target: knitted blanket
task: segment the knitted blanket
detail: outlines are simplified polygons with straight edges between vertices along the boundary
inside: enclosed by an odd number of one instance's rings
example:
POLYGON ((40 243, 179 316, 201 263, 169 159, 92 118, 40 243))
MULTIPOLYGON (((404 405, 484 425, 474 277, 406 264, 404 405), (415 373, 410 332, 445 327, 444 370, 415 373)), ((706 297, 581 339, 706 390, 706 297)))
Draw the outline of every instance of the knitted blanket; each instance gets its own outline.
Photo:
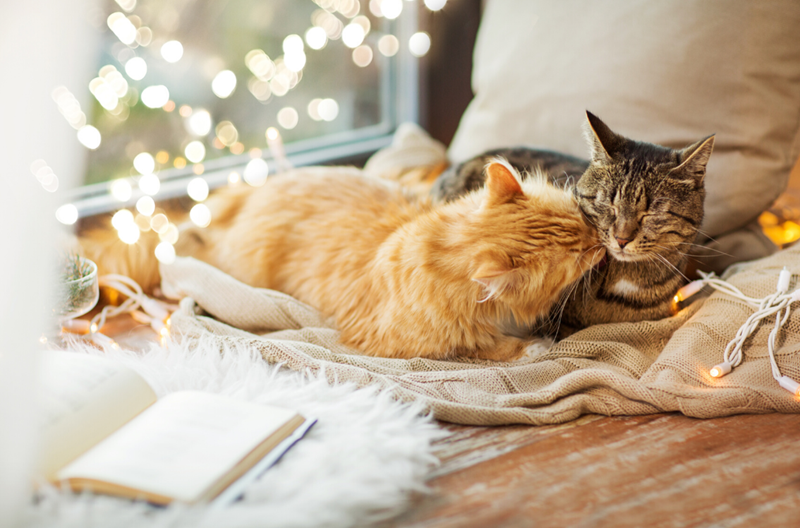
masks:
MULTIPOLYGON (((800 401, 778 385, 771 375, 766 342, 774 322, 767 320, 745 344, 743 363, 723 378, 711 378, 709 368, 723 361, 723 350, 753 310, 744 302, 717 291, 666 320, 600 325, 583 330, 551 346, 534 345, 526 357, 510 363, 470 360, 393 359, 370 357, 339 344, 335 324, 314 309, 285 294, 247 286, 211 266, 191 258, 178 258, 174 264, 161 266, 162 290, 170 297, 182 299, 179 310, 171 317, 171 330, 187 340, 213 337, 222 349, 233 342, 256 348, 266 361, 301 371, 323 371, 329 380, 350 381, 360 386, 374 385, 390 391, 398 400, 423 402, 437 419, 471 425, 546 424, 566 422, 587 413, 624 416, 676 411, 692 417, 707 418, 743 413, 800 412, 800 401)), ((779 271, 785 266, 793 273, 790 291, 800 286, 800 244, 766 258, 730 267, 723 277, 751 297, 762 298, 775 292, 779 271)), ((800 303, 796 303, 776 342, 776 360, 783 374, 800 381, 800 303)))

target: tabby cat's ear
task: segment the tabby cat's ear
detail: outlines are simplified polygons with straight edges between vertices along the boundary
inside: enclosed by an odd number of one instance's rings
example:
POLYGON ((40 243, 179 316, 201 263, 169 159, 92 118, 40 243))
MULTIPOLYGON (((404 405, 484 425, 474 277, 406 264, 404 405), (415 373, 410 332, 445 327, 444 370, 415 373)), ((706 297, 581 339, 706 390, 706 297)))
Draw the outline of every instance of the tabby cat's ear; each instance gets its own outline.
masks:
POLYGON ((519 178, 514 169, 505 162, 497 161, 492 161, 486 168, 486 180, 487 196, 483 205, 492 204, 506 203, 523 194, 523 192, 519 178))
POLYGON ((587 121, 584 127, 584 134, 589 145, 591 153, 591 158, 593 162, 606 163, 611 161, 615 152, 619 147, 622 142, 623 138, 615 133, 602 121, 597 116, 586 110, 587 121))
POLYGON ((715 135, 711 135, 681 150, 681 162, 679 166, 670 170, 670 173, 682 175, 684 179, 692 183, 697 187, 702 186, 706 170, 706 166, 714 147, 715 139, 715 135))
POLYGON ((477 302, 484 302, 496 297, 509 287, 513 287, 518 279, 518 274, 515 269, 509 268, 491 259, 486 259, 483 263, 479 265, 475 273, 472 275, 471 280, 476 282, 484 287, 484 297, 477 302))

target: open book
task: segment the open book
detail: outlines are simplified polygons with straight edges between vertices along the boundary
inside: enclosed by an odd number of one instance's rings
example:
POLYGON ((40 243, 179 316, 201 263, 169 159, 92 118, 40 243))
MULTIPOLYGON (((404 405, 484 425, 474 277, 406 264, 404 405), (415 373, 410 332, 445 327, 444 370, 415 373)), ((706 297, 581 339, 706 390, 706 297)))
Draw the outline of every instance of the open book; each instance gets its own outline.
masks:
POLYGON ((191 503, 211 500, 228 501, 236 499, 247 484, 280 458, 313 424, 292 410, 240 401, 214 394, 190 391, 175 392, 160 399, 137 373, 109 359, 76 353, 48 351, 43 353, 41 374, 43 427, 43 446, 40 462, 40 473, 52 483, 65 482, 75 490, 88 490, 165 504, 175 501, 191 503))

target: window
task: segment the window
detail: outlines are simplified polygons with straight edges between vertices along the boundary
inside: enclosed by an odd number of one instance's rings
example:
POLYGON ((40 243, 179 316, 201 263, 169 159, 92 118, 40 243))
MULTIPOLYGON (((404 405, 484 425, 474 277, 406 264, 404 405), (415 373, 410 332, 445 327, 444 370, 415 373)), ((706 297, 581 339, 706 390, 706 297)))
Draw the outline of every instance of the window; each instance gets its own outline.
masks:
POLYGON ((92 96, 90 106, 83 112, 67 88, 58 88, 52 95, 88 152, 85 183, 71 198, 81 216, 132 206, 145 195, 160 199, 186 194, 189 182, 201 176, 211 188, 244 179, 258 185, 268 168, 271 173, 283 167, 282 151, 298 166, 361 156, 389 143, 393 131, 401 121, 417 120, 417 85, 416 56, 427 50, 427 35, 415 33, 417 4, 397 0, 118 0, 105 2, 92 16, 94 26, 101 32, 96 77, 87 80, 92 96))

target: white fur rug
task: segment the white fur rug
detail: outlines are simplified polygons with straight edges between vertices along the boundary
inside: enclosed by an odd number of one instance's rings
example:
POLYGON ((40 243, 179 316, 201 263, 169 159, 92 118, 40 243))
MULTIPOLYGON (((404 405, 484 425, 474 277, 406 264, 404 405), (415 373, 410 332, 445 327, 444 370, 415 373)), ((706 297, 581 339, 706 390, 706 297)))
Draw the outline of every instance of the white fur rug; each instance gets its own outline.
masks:
POLYGON ((144 353, 108 349, 102 352, 78 345, 71 347, 82 353, 104 354, 118 359, 141 374, 160 396, 176 390, 189 389, 219 393, 240 399, 294 408, 304 415, 318 418, 317 424, 279 462, 249 487, 243 499, 221 510, 203 507, 175 506, 160 508, 106 496, 78 495, 49 488, 43 489, 30 509, 29 526, 86 528, 95 527, 330 527, 363 526, 403 511, 411 492, 424 490, 425 475, 438 462, 432 454, 432 441, 445 435, 428 417, 422 416, 420 407, 394 401, 389 394, 342 384, 331 387, 322 377, 311 377, 269 365, 249 350, 231 349, 223 353, 202 344, 190 351, 172 342, 166 349, 155 347, 144 353))

